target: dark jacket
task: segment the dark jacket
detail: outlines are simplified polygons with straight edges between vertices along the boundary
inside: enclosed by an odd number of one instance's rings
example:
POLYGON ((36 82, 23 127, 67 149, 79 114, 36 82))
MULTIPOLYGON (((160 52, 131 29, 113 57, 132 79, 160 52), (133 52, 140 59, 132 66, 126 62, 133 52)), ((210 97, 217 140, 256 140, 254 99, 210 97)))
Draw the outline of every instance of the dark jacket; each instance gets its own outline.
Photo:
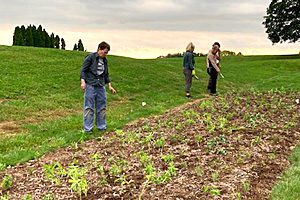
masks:
POLYGON ((188 69, 193 70, 194 68, 195 62, 193 53, 189 51, 187 51, 184 53, 183 62, 183 67, 188 69))
POLYGON ((110 82, 108 70, 108 66, 107 59, 105 58, 103 58, 104 66, 104 71, 101 75, 97 75, 97 68, 100 56, 96 52, 88 55, 83 62, 81 71, 80 78, 85 80, 86 84, 93 85, 98 85, 103 86, 108 83, 110 82))

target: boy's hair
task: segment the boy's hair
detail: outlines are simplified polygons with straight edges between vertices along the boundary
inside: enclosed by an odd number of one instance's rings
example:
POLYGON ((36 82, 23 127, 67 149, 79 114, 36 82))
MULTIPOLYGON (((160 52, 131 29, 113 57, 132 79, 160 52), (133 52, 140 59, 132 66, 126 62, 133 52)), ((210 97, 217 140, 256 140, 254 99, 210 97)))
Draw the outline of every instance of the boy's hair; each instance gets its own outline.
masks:
POLYGON ((213 46, 216 45, 220 48, 221 47, 219 42, 214 42, 213 46))
POLYGON ((110 50, 110 45, 104 41, 102 42, 98 45, 98 50, 101 50, 108 49, 109 52, 110 50))

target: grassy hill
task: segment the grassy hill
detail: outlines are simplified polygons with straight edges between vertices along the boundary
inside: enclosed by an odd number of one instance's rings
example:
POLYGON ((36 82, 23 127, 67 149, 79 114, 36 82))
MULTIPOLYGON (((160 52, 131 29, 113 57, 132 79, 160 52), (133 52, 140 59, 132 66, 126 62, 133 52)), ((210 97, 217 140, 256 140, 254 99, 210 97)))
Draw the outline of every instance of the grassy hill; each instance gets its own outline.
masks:
MULTIPOLYGON (((87 52, 64 51, 60 50, 26 47, 16 47, 0 46, 0 68, 1 72, 0 87, 0 170, 9 165, 15 165, 41 156, 50 151, 66 146, 82 142, 89 139, 98 137, 102 134, 96 131, 91 135, 87 135, 82 132, 82 115, 83 93, 80 88, 79 74, 82 62, 87 52)), ((118 92, 115 96, 108 93, 108 108, 107 117, 109 130, 118 129, 127 123, 142 117, 162 113, 171 108, 189 101, 184 96, 184 80, 182 70, 182 59, 180 58, 142 60, 115 56, 108 56, 111 81, 118 92), (144 107, 140 104, 144 101, 148 104, 144 107)), ((298 54, 289 56, 259 56, 227 57, 222 60, 222 72, 226 79, 218 79, 218 91, 220 95, 224 94, 230 91, 246 91, 257 90, 261 91, 276 90, 291 90, 300 91, 300 58, 298 54)), ((193 80, 192 93, 195 98, 203 98, 206 94, 207 75, 205 71, 205 58, 196 58, 197 74, 201 80, 193 80)), ((287 173, 286 183, 278 186, 274 194, 279 193, 287 188, 296 187, 297 181, 290 185, 289 181, 299 169, 299 161, 298 148, 293 155, 293 159, 296 164, 292 171, 287 173)))
MULTIPOLYGON (((64 51, 60 50, 28 47, 16 47, 0 46, 0 68, 1 72, 0 87, 0 132, 0 165, 4 166, 26 161, 38 157, 51 150, 93 137, 97 137, 98 132, 91 136, 87 136, 81 132, 82 124, 82 111, 83 95, 79 83, 79 74, 82 62, 87 52, 64 51)), ((170 108, 188 101, 184 96, 184 83, 182 71, 182 58, 144 60, 113 56, 108 56, 111 80, 114 86, 118 91, 117 95, 108 94, 108 129, 116 129, 133 120, 153 114, 161 113, 170 108), (148 104, 144 107, 140 106, 143 101, 148 104)), ((218 92, 222 94, 234 90, 248 90, 252 89, 267 90, 278 88, 286 90, 300 90, 300 61, 299 56, 248 56, 246 57, 232 57, 224 58, 222 62, 224 79, 219 79, 218 92)), ((199 98, 206 95, 206 89, 207 76, 205 70, 205 58, 196 58, 197 73, 201 80, 193 82, 192 91, 194 97, 199 98)))

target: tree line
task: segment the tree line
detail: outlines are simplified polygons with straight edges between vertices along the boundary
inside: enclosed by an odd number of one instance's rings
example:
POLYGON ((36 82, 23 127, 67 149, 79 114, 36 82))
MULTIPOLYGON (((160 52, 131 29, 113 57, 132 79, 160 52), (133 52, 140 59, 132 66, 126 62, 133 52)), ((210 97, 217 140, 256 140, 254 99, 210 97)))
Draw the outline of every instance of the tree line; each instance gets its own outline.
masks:
MULTIPOLYGON (((65 39, 59 36, 60 35, 56 35, 52 32, 50 36, 47 31, 40 25, 39 25, 37 29, 36 26, 30 24, 26 29, 24 25, 20 26, 22 27, 16 26, 15 28, 13 36, 13 45, 20 46, 31 46, 36 47, 53 48, 65 50, 66 44, 65 39)), ((79 39, 78 44, 75 43, 73 50, 84 51, 84 47, 81 39, 79 39)))
MULTIPOLYGON (((221 56, 243 56, 243 54, 241 52, 237 53, 236 53, 232 51, 227 50, 223 50, 221 53, 221 56)), ((184 55, 184 53, 180 53, 170 54, 170 53, 165 56, 160 56, 156 58, 166 58, 179 57, 183 57, 184 55)), ((193 53, 195 57, 206 57, 207 55, 208 54, 198 53, 193 53)))

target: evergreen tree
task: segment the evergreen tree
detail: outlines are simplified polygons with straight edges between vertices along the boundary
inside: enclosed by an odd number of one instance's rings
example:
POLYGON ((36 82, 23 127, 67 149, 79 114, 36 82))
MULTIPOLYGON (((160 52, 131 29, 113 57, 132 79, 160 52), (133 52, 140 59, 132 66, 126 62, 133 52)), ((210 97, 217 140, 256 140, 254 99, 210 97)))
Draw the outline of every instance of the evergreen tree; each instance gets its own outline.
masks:
POLYGON ((29 25, 26 30, 25 33, 25 45, 28 46, 34 46, 34 42, 32 30, 32 26, 30 25, 29 25))
POLYGON ((16 27, 15 28, 15 29, 13 37, 13 45, 17 45, 22 46, 23 44, 23 38, 20 27, 18 26, 16 27))
POLYGON ((267 16, 264 16, 265 20, 263 23, 265 26, 268 37, 272 42, 273 44, 280 42, 280 43, 288 41, 289 42, 295 42, 300 40, 300 0, 272 0, 267 10, 267 16))
POLYGON ((60 47, 60 39, 58 35, 56 35, 55 40, 55 48, 59 49, 60 47))
POLYGON ((24 25, 21 26, 21 27, 22 41, 23 39, 22 44, 22 46, 25 46, 26 45, 26 41, 25 37, 26 33, 26 29, 24 25))
POLYGON ((43 35, 43 32, 42 27, 40 24, 37 30, 37 46, 40 47, 45 47, 45 39, 43 35))
POLYGON ((65 41, 62 37, 61 40, 61 49, 65 50, 65 45, 66 47, 65 41))
POLYGON ((37 47, 38 47, 38 42, 40 42, 40 38, 38 38, 38 33, 35 25, 33 25, 32 28, 32 32, 34 45, 32 46, 37 47))
POLYGON ((80 38, 78 42, 78 51, 84 51, 84 47, 82 42, 80 38))
POLYGON ((79 50, 78 49, 77 44, 75 42, 73 49, 75 51, 79 50))
POLYGON ((54 48, 55 40, 54 33, 52 33, 50 37, 50 46, 48 47, 53 48, 54 48))
POLYGON ((45 38, 45 42, 44 40, 45 44, 44 42, 44 47, 49 48, 50 46, 50 37, 44 28, 43 33, 43 38, 45 38))

